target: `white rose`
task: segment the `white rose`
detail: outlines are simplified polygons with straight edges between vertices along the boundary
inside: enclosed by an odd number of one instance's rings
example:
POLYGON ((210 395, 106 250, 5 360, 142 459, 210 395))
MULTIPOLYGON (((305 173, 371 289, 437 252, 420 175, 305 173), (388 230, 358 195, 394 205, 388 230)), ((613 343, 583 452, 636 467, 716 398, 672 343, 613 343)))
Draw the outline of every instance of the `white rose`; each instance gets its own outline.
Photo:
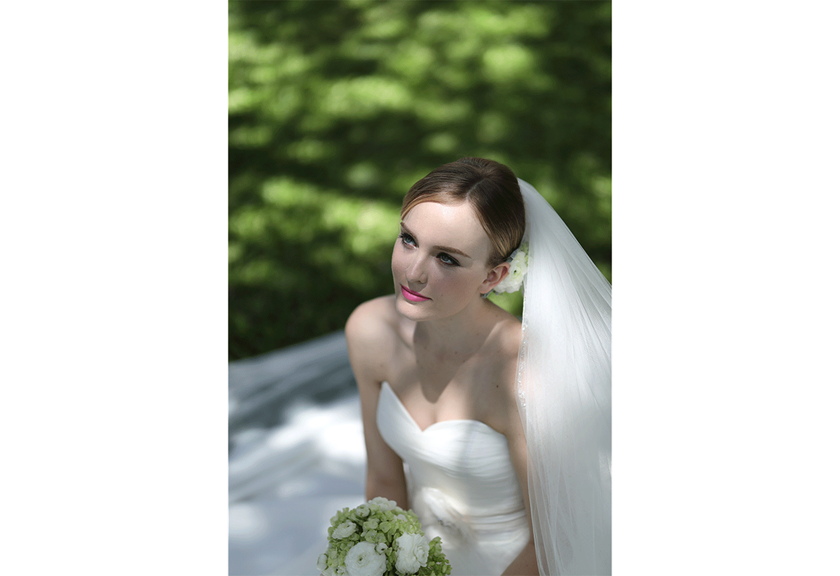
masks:
POLYGON ((345 538, 349 536, 355 532, 357 527, 356 524, 348 520, 336 527, 333 532, 332 537, 336 539, 341 539, 345 538))
POLYGON ((374 545, 369 542, 360 542, 352 547, 347 553, 345 560, 346 573, 350 576, 383 576, 386 569, 386 556, 377 552, 374 545))
POLYGON ((398 550, 396 565, 397 571, 406 574, 414 574, 419 570, 421 566, 426 566, 429 550, 429 545, 421 534, 410 534, 406 533, 397 538, 398 550))
POLYGON ((370 501, 373 503, 379 505, 381 510, 390 511, 395 509, 397 505, 395 501, 387 499, 383 497, 377 497, 370 501))

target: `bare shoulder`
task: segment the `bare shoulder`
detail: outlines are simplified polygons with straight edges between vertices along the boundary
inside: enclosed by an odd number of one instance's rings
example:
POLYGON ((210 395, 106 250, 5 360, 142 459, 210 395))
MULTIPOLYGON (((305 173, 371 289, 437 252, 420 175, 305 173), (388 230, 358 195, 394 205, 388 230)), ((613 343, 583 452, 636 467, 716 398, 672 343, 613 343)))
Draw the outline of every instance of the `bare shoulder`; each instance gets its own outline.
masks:
POLYGON ((504 387, 512 389, 515 384, 510 376, 515 374, 522 334, 522 325, 519 319, 504 310, 500 310, 497 322, 490 339, 492 353, 497 362, 496 371, 504 383, 504 387))
POLYGON ((512 322, 506 323, 502 332, 501 340, 502 356, 504 358, 505 364, 499 374, 504 374, 504 383, 500 386, 509 405, 515 405, 517 396, 517 373, 521 342, 522 338, 522 323, 514 317, 512 322))
POLYGON ((505 356, 509 358, 513 357, 514 363, 518 357, 522 334, 522 324, 520 320, 507 312, 506 315, 499 325, 499 336, 500 346, 505 356))
POLYGON ((351 364, 354 370, 363 380, 384 379, 386 368, 384 360, 394 348, 400 328, 400 317, 394 305, 394 296, 384 296, 363 303, 357 307, 349 317, 345 327, 345 333, 351 364))
POLYGON ((518 411, 516 383, 518 362, 522 331, 521 322, 517 318, 503 310, 489 340, 491 345, 488 365, 491 385, 487 391, 490 399, 488 420, 492 421, 492 427, 506 435, 518 422, 518 411))
POLYGON ((377 339, 387 335, 382 332, 392 332, 398 326, 398 316, 394 303, 394 296, 383 296, 360 304, 349 317, 345 327, 345 332, 348 340, 353 339, 365 343, 372 339, 377 339))

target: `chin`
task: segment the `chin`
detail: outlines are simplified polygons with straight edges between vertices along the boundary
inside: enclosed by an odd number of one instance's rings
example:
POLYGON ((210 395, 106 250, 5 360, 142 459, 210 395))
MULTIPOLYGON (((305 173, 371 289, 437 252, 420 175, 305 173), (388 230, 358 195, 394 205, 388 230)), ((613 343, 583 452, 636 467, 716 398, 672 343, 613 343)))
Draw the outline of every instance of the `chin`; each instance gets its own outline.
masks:
POLYGON ((429 318, 429 311, 423 309, 423 306, 432 302, 416 303, 409 302, 404 299, 401 293, 397 293, 395 299, 395 306, 398 313, 402 316, 415 321, 421 321, 429 318))
POLYGON ((410 302, 405 299, 400 292, 396 296, 396 300, 395 304, 396 310, 400 315, 410 320, 417 322, 442 319, 450 317, 455 315, 465 307, 465 305, 459 308, 451 308, 442 309, 440 305, 433 300, 419 303, 410 302))

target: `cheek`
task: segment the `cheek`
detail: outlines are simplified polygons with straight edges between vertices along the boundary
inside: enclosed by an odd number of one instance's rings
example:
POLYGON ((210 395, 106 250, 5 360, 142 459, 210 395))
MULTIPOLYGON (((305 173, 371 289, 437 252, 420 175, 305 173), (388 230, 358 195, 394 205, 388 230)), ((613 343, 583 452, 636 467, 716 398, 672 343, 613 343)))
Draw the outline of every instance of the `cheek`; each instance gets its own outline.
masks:
POLYGON ((435 275, 435 285, 439 292, 447 294, 456 301, 468 298, 472 295, 472 291, 475 287, 473 279, 467 274, 449 273, 440 273, 435 275))
POLYGON ((450 279, 449 285, 451 290, 460 294, 463 294, 465 298, 472 296, 471 290, 476 287, 475 286, 472 278, 465 274, 450 279))
POLYGON ((392 273, 396 274, 399 269, 401 269, 401 265, 400 261, 401 257, 398 242, 394 247, 392 251, 391 263, 392 273))

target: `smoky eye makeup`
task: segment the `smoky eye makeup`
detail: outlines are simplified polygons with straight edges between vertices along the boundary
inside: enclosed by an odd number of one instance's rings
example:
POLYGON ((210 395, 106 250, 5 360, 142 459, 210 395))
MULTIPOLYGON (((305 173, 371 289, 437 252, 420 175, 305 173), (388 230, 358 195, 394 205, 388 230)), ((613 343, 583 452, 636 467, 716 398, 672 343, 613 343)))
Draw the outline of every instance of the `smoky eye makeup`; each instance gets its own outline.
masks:
POLYGON ((460 263, 456 259, 449 255, 445 253, 441 252, 438 257, 442 263, 448 266, 460 266, 460 263))
MULTIPOLYGON (((447 266, 453 267, 462 265, 457 259, 450 255, 444 252, 440 252, 436 257, 439 259, 441 263, 447 266)), ((404 230, 400 232, 398 237, 403 245, 410 247, 416 247, 417 245, 416 241, 413 236, 404 230)))

